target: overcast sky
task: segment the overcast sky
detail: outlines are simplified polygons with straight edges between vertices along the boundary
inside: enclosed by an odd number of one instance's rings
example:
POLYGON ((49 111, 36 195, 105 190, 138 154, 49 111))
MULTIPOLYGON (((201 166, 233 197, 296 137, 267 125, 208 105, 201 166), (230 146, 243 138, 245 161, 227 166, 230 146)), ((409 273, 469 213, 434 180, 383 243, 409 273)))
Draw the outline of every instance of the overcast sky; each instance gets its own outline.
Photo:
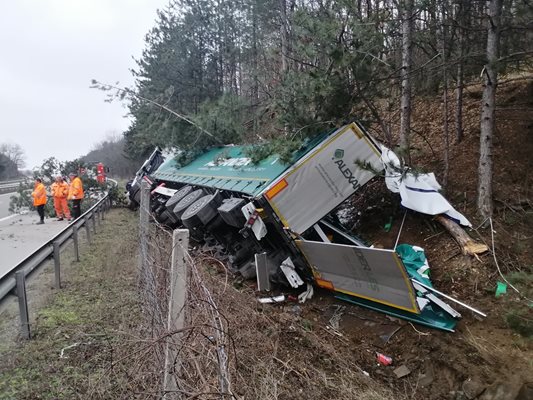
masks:
POLYGON ((121 85, 130 85, 133 81, 129 69, 136 66, 132 57, 139 58, 144 47, 144 36, 155 24, 157 9, 165 6, 169 0, 5 0, 0 3, 0 143, 10 142, 20 144, 25 151, 27 169, 40 165, 44 159, 53 156, 63 161, 74 159, 87 153, 97 143, 114 133, 121 133, 128 127, 127 110, 119 103, 105 103, 105 92, 89 88, 91 79, 112 83, 119 81, 121 85))

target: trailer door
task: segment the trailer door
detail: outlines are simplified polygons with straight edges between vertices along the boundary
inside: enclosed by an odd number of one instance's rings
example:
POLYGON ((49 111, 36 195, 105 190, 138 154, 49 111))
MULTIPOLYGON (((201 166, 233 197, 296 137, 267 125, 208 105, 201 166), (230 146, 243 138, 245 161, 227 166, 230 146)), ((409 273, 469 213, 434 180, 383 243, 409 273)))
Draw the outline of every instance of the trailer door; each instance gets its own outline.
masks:
POLYGON ((367 169, 359 168, 358 163, 365 162, 371 165, 373 170, 382 170, 383 166, 380 160, 380 152, 366 134, 356 124, 351 124, 339 129, 327 138, 300 160, 265 190, 264 195, 285 226, 290 228, 294 232, 301 234, 331 211, 373 177, 374 173, 367 169))
POLYGON ((404 266, 396 253, 392 250, 370 248, 339 244, 298 240, 297 244, 309 263, 313 271, 317 285, 343 293, 380 303, 416 314, 420 313, 416 300, 415 293, 404 266))

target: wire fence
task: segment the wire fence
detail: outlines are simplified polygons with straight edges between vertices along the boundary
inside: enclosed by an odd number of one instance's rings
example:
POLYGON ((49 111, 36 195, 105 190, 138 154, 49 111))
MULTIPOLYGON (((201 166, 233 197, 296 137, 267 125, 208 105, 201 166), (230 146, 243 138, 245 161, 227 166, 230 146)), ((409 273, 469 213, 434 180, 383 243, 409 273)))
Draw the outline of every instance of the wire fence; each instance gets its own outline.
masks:
MULTIPOLYGON (((217 261, 208 255, 199 256, 191 254, 187 247, 188 239, 181 243, 176 240, 176 236, 149 218, 149 205, 145 188, 141 200, 140 220, 141 224, 140 235, 139 285, 141 292, 143 313, 146 317, 148 334, 152 340, 153 345, 149 357, 145 359, 147 371, 154 372, 151 381, 155 384, 154 389, 160 388, 162 396, 166 398, 184 398, 209 395, 219 398, 233 397, 231 391, 228 350, 232 347, 227 332, 227 322, 219 310, 216 299, 205 282, 204 271, 198 268, 198 260, 217 261), (180 293, 172 293, 175 283, 174 274, 185 278, 179 289, 180 293), (173 252, 182 254, 177 256, 173 252)), ((222 263, 218 263, 218 268, 224 268, 222 263)))
MULTIPOLYGON (((249 399, 265 400, 289 398, 293 399, 356 398, 380 399, 389 398, 390 393, 374 386, 360 366, 343 351, 345 339, 322 330, 314 330, 311 322, 300 316, 301 308, 297 305, 290 305, 280 309, 261 305, 256 300, 254 289, 235 278, 218 258, 217 250, 191 243, 190 249, 178 230, 171 232, 159 225, 149 217, 149 206, 142 202, 141 209, 140 250, 140 270, 139 279, 143 312, 146 319, 146 336, 131 358, 135 369, 129 374, 142 377, 143 396, 170 399, 249 399)), ((136 384, 136 394, 142 389, 136 384)))

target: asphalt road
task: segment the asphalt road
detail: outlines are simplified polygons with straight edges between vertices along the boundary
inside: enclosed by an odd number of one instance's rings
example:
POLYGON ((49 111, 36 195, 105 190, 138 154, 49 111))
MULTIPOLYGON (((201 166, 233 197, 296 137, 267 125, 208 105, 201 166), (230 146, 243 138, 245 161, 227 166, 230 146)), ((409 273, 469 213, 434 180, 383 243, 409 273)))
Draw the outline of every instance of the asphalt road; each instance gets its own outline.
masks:
POLYGON ((15 195, 13 194, 15 193, 8 193, 6 194, 0 194, 0 220, 1 220, 6 217, 10 214, 8 210, 11 196, 15 195))
POLYGON ((10 195, 0 195, 0 278, 8 272, 16 265, 30 254, 49 240, 67 226, 68 221, 55 221, 55 219, 45 218, 45 225, 34 225, 38 220, 37 213, 34 211, 23 214, 14 214, 9 215, 8 209, 10 195))

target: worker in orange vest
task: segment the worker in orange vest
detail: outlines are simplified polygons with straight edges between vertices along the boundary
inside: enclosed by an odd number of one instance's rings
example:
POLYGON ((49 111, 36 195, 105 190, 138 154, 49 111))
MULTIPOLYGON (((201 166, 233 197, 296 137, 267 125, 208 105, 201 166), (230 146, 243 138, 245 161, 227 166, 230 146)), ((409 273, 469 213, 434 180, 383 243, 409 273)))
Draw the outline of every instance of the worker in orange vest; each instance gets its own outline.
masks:
POLYGON ((44 224, 44 208, 46 204, 47 200, 46 189, 40 178, 36 178, 35 181, 34 189, 32 193, 33 201, 33 205, 36 207, 40 220, 37 224, 44 224))
POLYGON ((58 221, 62 221, 65 217, 69 222, 71 219, 70 211, 67 204, 67 196, 69 192, 69 187, 68 183, 63 180, 62 176, 57 176, 54 183, 51 186, 51 193, 53 197, 54 201, 54 207, 58 221))
POLYGON ((69 190, 68 195, 68 200, 72 200, 72 218, 77 219, 81 214, 81 202, 84 197, 83 185, 81 179, 73 172, 69 174, 70 182, 69 190))

